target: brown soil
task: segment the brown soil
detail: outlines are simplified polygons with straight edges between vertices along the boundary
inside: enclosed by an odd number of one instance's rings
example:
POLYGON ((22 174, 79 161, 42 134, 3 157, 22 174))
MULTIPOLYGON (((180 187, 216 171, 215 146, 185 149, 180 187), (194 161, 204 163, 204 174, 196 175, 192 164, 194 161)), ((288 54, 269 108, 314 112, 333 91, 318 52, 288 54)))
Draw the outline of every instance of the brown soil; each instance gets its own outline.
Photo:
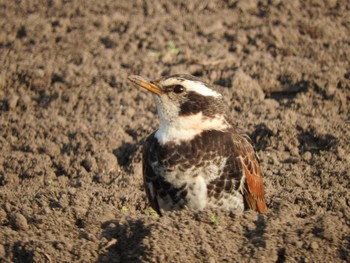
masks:
POLYGON ((350 6, 349 1, 326 0, 322 1, 114 1, 94 1, 35 0, 31 1, 0 1, 0 262, 312 262, 350 262, 350 257, 350 104, 350 6), (241 216, 215 211, 196 213, 185 211, 171 213, 159 219, 149 209, 142 185, 140 151, 143 139, 159 125, 151 95, 132 86, 127 80, 127 75, 136 74, 154 78, 174 73, 189 73, 221 86, 238 126, 250 134, 258 150, 265 176, 265 185, 269 211, 264 215, 248 212, 241 216))

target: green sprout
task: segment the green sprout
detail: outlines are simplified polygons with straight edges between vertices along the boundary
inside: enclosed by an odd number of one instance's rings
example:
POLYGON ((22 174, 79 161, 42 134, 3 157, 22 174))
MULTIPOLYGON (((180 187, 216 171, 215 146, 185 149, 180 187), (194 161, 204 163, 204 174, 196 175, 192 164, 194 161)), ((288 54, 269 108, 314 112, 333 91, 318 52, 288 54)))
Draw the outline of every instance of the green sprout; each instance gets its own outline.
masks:
POLYGON ((175 43, 172 41, 168 41, 167 44, 167 53, 170 53, 172 55, 176 55, 180 53, 180 49, 177 48, 175 43))
POLYGON ((159 218, 159 216, 157 212, 152 208, 150 207, 148 210, 150 214, 151 215, 155 218, 157 218, 155 219, 159 218))
POLYGON ((122 206, 120 210, 122 212, 127 212, 128 210, 129 209, 125 206, 122 206))
POLYGON ((219 221, 215 215, 213 214, 211 214, 209 220, 210 218, 211 223, 216 226, 219 225, 219 221))
POLYGON ((149 56, 154 58, 158 58, 163 54, 161 52, 157 51, 150 51, 148 54, 149 56))
POLYGON ((178 55, 180 53, 180 49, 178 48, 177 47, 174 41, 168 41, 167 44, 166 50, 165 52, 153 50, 148 52, 148 56, 155 58, 158 58, 167 54, 174 56, 178 55))

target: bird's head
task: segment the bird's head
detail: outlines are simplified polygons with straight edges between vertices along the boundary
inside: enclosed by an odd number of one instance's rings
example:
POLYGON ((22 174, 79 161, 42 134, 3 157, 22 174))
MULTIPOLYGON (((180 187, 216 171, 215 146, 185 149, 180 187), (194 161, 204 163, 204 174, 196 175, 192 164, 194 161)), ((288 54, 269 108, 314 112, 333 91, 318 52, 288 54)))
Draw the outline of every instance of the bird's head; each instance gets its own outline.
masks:
POLYGON ((160 118, 160 128, 156 135, 161 142, 165 143, 172 139, 176 141, 190 139, 205 130, 223 130, 230 126, 226 118, 225 114, 227 110, 222 95, 209 86, 210 85, 191 75, 174 75, 153 81, 148 80, 142 77, 133 75, 129 77, 129 80, 138 86, 143 88, 153 93, 157 106, 158 114, 160 118))

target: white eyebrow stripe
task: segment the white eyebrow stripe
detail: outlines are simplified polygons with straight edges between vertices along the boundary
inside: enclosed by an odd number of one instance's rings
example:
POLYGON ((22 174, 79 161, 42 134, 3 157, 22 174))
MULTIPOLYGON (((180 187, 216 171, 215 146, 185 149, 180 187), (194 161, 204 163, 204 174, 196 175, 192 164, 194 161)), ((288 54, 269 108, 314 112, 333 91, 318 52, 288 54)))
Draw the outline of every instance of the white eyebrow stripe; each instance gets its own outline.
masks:
POLYGON ((220 93, 213 90, 209 88, 204 84, 202 82, 198 81, 189 80, 185 79, 169 78, 170 79, 166 79, 162 84, 165 86, 169 86, 179 84, 183 86, 184 86, 187 91, 193 91, 204 96, 208 96, 219 97, 223 96, 220 93))

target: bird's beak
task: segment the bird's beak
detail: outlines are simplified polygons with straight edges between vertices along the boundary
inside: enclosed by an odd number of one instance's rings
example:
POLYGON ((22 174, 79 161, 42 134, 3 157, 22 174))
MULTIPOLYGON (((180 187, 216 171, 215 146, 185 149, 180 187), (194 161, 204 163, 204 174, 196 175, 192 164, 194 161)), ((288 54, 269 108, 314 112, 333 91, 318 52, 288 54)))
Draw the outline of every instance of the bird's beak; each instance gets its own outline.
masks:
POLYGON ((143 88, 157 95, 160 95, 164 93, 164 91, 155 83, 144 78, 140 76, 134 75, 132 75, 128 77, 129 80, 138 86, 143 88))

